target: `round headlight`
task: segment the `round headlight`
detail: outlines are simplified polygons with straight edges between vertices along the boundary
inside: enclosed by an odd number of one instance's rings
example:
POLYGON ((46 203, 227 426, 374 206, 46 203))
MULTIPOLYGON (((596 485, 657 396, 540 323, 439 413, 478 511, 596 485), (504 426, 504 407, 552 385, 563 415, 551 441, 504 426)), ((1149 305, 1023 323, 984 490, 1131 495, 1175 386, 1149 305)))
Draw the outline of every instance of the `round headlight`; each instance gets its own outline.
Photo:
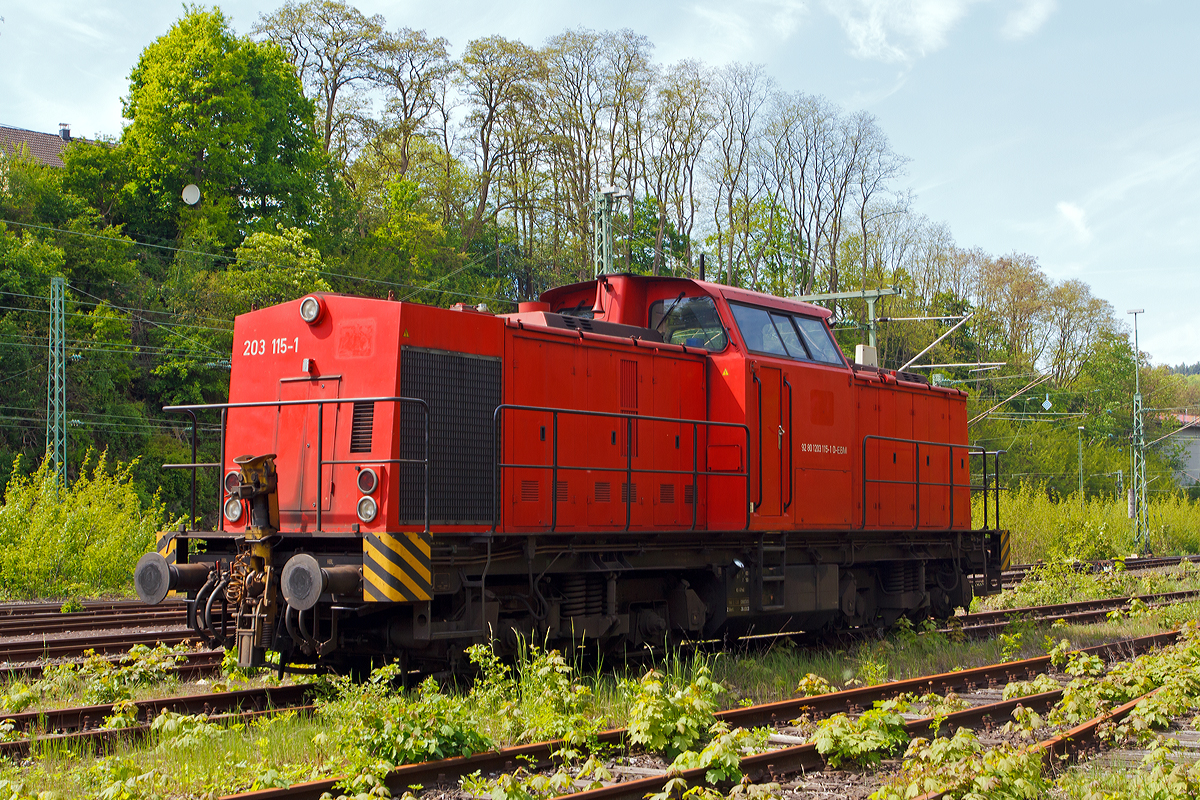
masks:
POLYGON ((375 519, 377 512, 377 506, 375 501, 370 497, 362 497, 357 504, 357 516, 362 522, 369 523, 375 519))
POLYGON ((242 502, 237 498, 229 497, 224 504, 224 515, 228 521, 235 523, 239 521, 243 513, 242 502))
POLYGON ((225 477, 224 482, 224 486, 227 493, 231 493, 239 487, 240 483, 240 473, 237 471, 231 471, 225 477))
POLYGON ((360 491, 364 494, 370 494, 374 492, 378 485, 378 477, 374 469, 368 467, 360 470, 357 476, 357 485, 360 491))
POLYGON ((303 321, 309 324, 316 323, 321 315, 322 305, 317 297, 311 296, 307 296, 301 301, 299 313, 303 321))

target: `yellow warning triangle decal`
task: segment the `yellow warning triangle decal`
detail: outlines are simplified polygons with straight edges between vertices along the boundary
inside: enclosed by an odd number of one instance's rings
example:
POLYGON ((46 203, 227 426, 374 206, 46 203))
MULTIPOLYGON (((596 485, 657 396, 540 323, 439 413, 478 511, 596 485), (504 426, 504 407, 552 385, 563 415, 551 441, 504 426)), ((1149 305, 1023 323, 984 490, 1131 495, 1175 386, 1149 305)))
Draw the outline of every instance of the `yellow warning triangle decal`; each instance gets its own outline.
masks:
POLYGON ((724 369, 722 373, 723 376, 728 376, 729 374, 728 370, 726 369, 724 369))
POLYGON ((403 334, 403 338, 409 338, 409 332, 405 329, 403 334))

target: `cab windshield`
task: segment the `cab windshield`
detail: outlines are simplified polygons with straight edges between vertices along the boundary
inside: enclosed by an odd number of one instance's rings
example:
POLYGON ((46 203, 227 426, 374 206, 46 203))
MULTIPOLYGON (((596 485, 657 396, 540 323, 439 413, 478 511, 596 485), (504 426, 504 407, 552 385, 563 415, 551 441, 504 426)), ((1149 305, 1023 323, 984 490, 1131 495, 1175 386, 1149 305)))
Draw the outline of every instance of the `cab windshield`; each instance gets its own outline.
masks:
POLYGON ((714 301, 709 296, 669 298, 652 303, 649 312, 649 328, 659 332, 666 343, 702 348, 712 352, 723 351, 727 343, 727 334, 720 320, 714 301))

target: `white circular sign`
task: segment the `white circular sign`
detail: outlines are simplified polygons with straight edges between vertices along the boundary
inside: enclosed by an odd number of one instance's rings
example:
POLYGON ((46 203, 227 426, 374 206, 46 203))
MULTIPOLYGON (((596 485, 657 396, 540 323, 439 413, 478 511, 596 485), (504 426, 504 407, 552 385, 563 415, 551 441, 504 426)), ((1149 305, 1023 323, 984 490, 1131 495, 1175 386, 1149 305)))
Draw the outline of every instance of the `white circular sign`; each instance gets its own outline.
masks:
POLYGON ((194 184, 189 184, 182 189, 182 199, 189 205, 195 205, 200 199, 200 188, 194 184))

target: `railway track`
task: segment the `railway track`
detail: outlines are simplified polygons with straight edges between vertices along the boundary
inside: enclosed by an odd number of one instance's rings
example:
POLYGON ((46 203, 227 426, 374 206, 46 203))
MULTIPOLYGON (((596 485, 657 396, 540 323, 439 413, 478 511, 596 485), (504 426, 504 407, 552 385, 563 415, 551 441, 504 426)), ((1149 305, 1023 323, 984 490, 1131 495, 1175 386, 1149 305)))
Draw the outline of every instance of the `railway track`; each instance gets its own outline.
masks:
MULTIPOLYGON (((181 679, 192 679, 207 676, 220 669, 224 656, 224 650, 199 650, 183 654, 185 661, 173 668, 174 674, 181 679)), ((21 664, 0 666, 0 683, 6 683, 18 679, 35 679, 40 678, 47 663, 41 662, 30 662, 21 664)), ((114 656, 108 660, 117 663, 118 657, 114 656)))
POLYGON ((182 603, 151 607, 139 603, 126 606, 114 604, 78 612, 63 613, 57 609, 53 610, 20 611, 9 608, 0 611, 0 637, 22 637, 56 633, 79 632, 154 626, 158 627, 181 626, 185 625, 185 610, 182 603))
POLYGON ((137 701, 138 717, 145 721, 135 725, 119 728, 101 727, 114 710, 113 704, 107 704, 0 715, 2 719, 12 721, 17 735, 25 734, 23 738, 0 742, 0 756, 17 757, 28 754, 32 742, 67 742, 109 745, 121 739, 144 735, 149 732, 152 721, 163 711, 185 714, 206 714, 213 720, 236 718, 251 718, 291 708, 312 709, 307 704, 311 699, 312 687, 306 683, 278 687, 264 687, 237 691, 190 695, 137 701))
MULTIPOLYGON (((1185 556, 1141 557, 1125 559, 1123 569, 1127 571, 1140 571, 1174 566, 1185 560, 1194 563, 1200 563, 1200 555, 1187 555, 1185 556)), ((1012 569, 1002 573, 1002 585, 1007 588, 1020 583, 1037 564, 1014 565, 1012 569)), ((1113 559, 1099 559, 1099 560, 1075 562, 1073 566, 1077 571, 1094 574, 1113 569, 1115 563, 1113 559)))
MULTIPOLYGON (((53 659, 81 658, 87 650, 109 655, 124 653, 137 644, 154 645, 160 643, 171 645, 194 639, 196 634, 185 628, 166 631, 155 630, 106 633, 84 639, 68 638, 8 643, 3 652, 6 664, 0 666, 0 680, 19 676, 38 677, 44 662, 53 659)), ((986 638, 1003 631, 1015 620, 1050 621, 1061 619, 1075 623, 1081 623, 1104 620, 1110 612, 1126 609, 1133 598, 1120 597, 1052 605, 978 612, 954 617, 951 627, 942 628, 943 632, 952 632, 971 638, 986 638)), ((222 651, 201 651, 189 654, 187 663, 176 668, 182 676, 196 676, 220 667, 222 651)), ((1200 596, 1196 590, 1143 595, 1135 598, 1151 606, 1193 599, 1200 596)))
POLYGON ((1128 610, 1133 600, 1137 600, 1153 607, 1200 598, 1200 590, 1186 590, 1136 596, 1131 598, 1118 597, 1050 605, 1000 609, 962 615, 952 618, 956 628, 942 628, 946 632, 957 629, 967 636, 974 638, 985 638, 1005 630, 1013 621, 1024 620, 1035 622, 1053 621, 1062 619, 1070 623, 1084 623, 1104 620, 1114 611, 1128 610))
MULTIPOLYGON (((942 718, 942 724, 954 727, 1005 722, 1018 704, 1037 710, 1051 707, 1062 694, 1058 691, 1007 700, 997 699, 1005 682, 1030 678, 1049 669, 1049 656, 894 682, 720 712, 716 716, 733 727, 780 726, 804 713, 816 716, 855 711, 904 693, 959 692, 978 695, 983 701, 942 718)), ((388 774, 384 782, 396 794, 417 783, 428 788, 454 788, 458 779, 478 771, 484 775, 512 772, 519 763, 532 770, 550 768, 553 754, 565 743, 554 741, 507 748, 492 752, 399 767, 388 774)), ((824 760, 811 743, 790 745, 742 759, 742 769, 753 781, 824 768, 824 760)), ((577 800, 642 800, 645 795, 661 791, 668 778, 665 768, 657 774, 614 783, 601 788, 569 795, 577 800)), ((323 793, 332 791, 337 779, 301 783, 286 789, 271 789, 226 796, 226 800, 318 800, 323 793)), ((1105 658, 1125 658, 1176 641, 1177 631, 1084 648, 1083 652, 1105 658)), ((1090 727, 1082 726, 1047 743, 1048 753, 1060 754, 1087 741, 1103 720, 1093 720, 1090 727)), ((619 744, 627 731, 617 728, 599 735, 600 744, 619 744)), ((910 734, 928 733, 931 718, 908 720, 910 734)), ((703 782, 704 768, 681 773, 690 783, 703 782)), ((1107 715, 1110 720, 1134 707, 1130 704, 1107 715)))

